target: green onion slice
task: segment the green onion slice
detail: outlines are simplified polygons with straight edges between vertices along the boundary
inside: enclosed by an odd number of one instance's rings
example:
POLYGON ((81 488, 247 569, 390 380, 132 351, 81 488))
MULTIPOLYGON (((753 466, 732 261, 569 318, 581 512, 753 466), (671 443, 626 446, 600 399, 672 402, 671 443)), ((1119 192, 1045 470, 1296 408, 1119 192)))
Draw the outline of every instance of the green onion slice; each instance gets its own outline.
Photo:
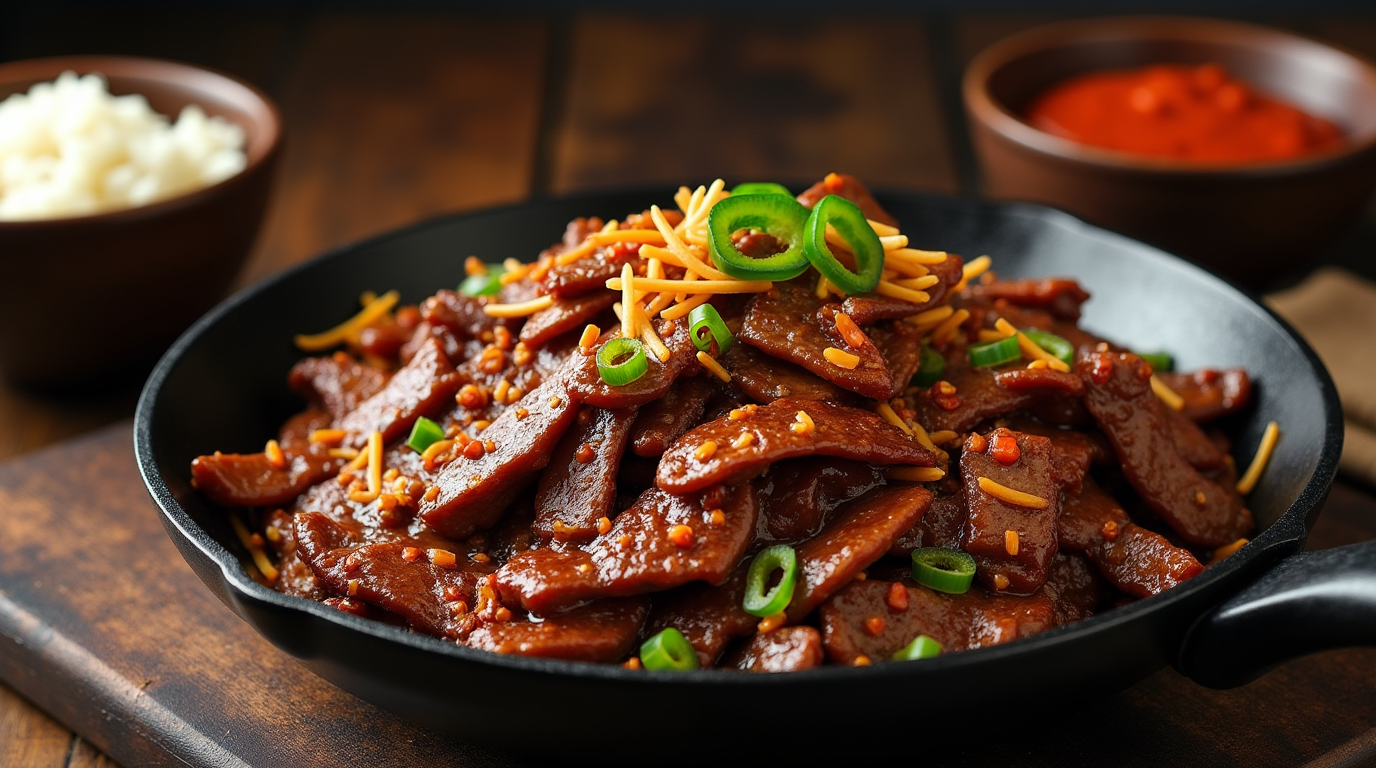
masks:
POLYGON ((846 294, 855 294, 873 291, 877 286, 881 277, 884 263, 884 251, 879 239, 857 205, 837 195, 828 195, 814 206, 807 220, 805 250, 807 258, 825 278, 846 294), (856 267, 853 272, 835 257, 826 243, 826 228, 829 223, 834 228, 854 256, 856 267))
POLYGON ((1023 333, 1032 341, 1048 353, 1070 366, 1074 365, 1075 348, 1068 340, 1055 334, 1037 329, 1023 329, 1023 333))
POLYGON ((502 285, 500 281, 501 272, 493 271, 485 274, 470 275, 459 285, 459 291, 462 295, 473 297, 494 295, 500 292, 502 285))
POLYGON ((1173 358, 1169 353, 1163 352, 1138 352, 1137 355, 1150 364, 1155 372, 1169 372, 1173 370, 1174 366, 1173 358))
POLYGON ((613 386, 620 386, 633 383, 648 371, 648 360, 642 342, 638 339, 618 337, 608 340, 596 353, 596 361, 599 373, 604 382, 613 386))
POLYGON ((917 372, 911 380, 912 385, 920 387, 929 387, 936 383, 944 372, 945 360, 942 354, 926 344, 922 344, 920 350, 919 367, 917 372))
POLYGON ((421 454, 432 444, 444 438, 444 430, 439 424, 428 418, 421 416, 415 421, 406 445, 421 454))
POLYGON ((645 641, 640 648, 640 660, 646 670, 684 671, 698 668, 698 659, 692 646, 679 630, 671 627, 663 630, 645 641))
POLYGON ((728 328, 715 307, 710 304, 703 304, 691 310, 689 317, 691 339, 699 350, 707 352, 715 357, 726 352, 734 342, 734 336, 728 328))
POLYGON ((809 216, 809 210, 792 197, 772 193, 735 195, 717 202, 708 214, 709 243, 712 260, 718 269, 738 279, 780 281, 795 278, 808 268, 808 259, 803 246, 804 228, 809 216), (788 246, 783 252, 760 258, 750 257, 738 250, 731 238, 732 233, 742 229, 752 229, 769 234, 788 246))
POLYGON ((736 185, 731 191, 732 196, 752 194, 778 194, 793 197, 793 195, 787 188, 780 184, 772 182, 747 182, 736 185))
POLYGON ((897 661, 915 660, 935 657, 941 655, 942 647, 940 643, 928 635, 920 635, 908 645, 898 651, 893 655, 893 659, 897 661))
POLYGON ((764 549, 755 556, 748 568, 744 600, 744 610, 755 616, 766 617, 782 612, 791 601, 798 576, 797 556, 793 548, 787 545, 776 545, 764 549), (782 576, 772 589, 765 591, 768 578, 777 570, 782 570, 782 576))
POLYGON ((994 366, 1017 360, 1022 356, 1016 335, 994 341, 978 344, 970 347, 968 352, 971 363, 976 367, 987 367, 994 366))
POLYGON ((962 550, 939 547, 925 547, 913 551, 911 556, 913 577, 918 583, 935 590, 952 594, 963 594, 969 590, 976 570, 976 564, 972 556, 962 550))

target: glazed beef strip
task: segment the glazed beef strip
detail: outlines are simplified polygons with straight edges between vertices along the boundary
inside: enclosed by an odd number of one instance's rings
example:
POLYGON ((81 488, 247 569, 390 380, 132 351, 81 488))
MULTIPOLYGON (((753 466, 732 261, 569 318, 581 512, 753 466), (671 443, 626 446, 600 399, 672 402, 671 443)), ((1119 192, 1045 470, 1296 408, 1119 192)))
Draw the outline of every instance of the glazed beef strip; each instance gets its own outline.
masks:
POLYGON ((589 662, 614 663, 623 659, 633 650, 638 633, 648 611, 649 601, 645 596, 601 600, 544 618, 538 623, 527 620, 495 621, 483 622, 471 630, 463 639, 463 644, 474 648, 506 654, 589 662))
POLYGON ((556 298, 552 305, 531 315, 520 328, 519 340, 531 348, 536 348, 561 335, 581 328, 605 314, 617 300, 616 294, 608 291, 595 291, 577 296, 556 298))
POLYGON ((824 402, 782 398, 768 405, 745 407, 688 431, 662 455, 655 479, 660 488, 673 493, 690 493, 718 483, 741 483, 762 473, 774 462, 794 457, 817 454, 886 465, 935 466, 937 456, 874 412, 824 402), (809 428, 799 413, 805 413, 813 426, 809 428), (750 435, 748 441, 741 439, 742 434, 750 435))
POLYGON ((927 302, 919 304, 876 293, 866 293, 849 296, 843 300, 841 308, 858 326, 865 327, 882 320, 904 318, 941 304, 948 294, 963 278, 963 259, 955 254, 947 254, 947 259, 929 267, 930 273, 938 277, 940 282, 922 290, 930 296, 927 302))
POLYGON ((608 531, 581 547, 547 548, 518 553, 497 571, 492 583, 504 602, 544 616, 588 600, 634 595, 666 589, 697 580, 720 584, 736 565, 750 541, 756 522, 755 490, 749 485, 740 485, 723 493, 675 496, 654 488, 643 493, 633 506, 619 514, 608 531))
POLYGON ((434 494, 422 500, 419 512, 425 522, 443 535, 459 540, 498 521, 508 504, 550 460, 554 447, 576 419, 579 408, 566 389, 562 376, 555 375, 525 396, 518 407, 509 408, 478 435, 485 451, 477 458, 461 457, 445 465, 436 477, 434 494))
POLYGON ((1056 484, 1054 451, 1048 438, 997 428, 985 436, 972 435, 966 442, 960 458, 960 472, 964 485, 967 515, 960 545, 976 560, 978 579, 992 590, 1031 594, 1045 581, 1048 566, 1057 553, 1056 519, 1061 505, 1061 488, 1056 484), (985 479, 1033 498, 1027 503, 1010 501, 1000 498, 982 484, 985 479))
POLYGON ((1151 367, 1134 354, 1103 351, 1080 354, 1075 368, 1087 385, 1085 403, 1113 447, 1127 479, 1146 504, 1189 544, 1208 547, 1222 546, 1250 533, 1253 525, 1252 515, 1235 495, 1199 473, 1178 453, 1164 406, 1150 388, 1151 367))
POLYGON ((314 429, 328 427, 332 421, 331 416, 323 411, 307 411, 293 417, 284 426, 279 436, 279 443, 285 460, 279 463, 265 453, 243 454, 216 453, 197 457, 191 462, 192 485, 214 503, 236 507, 276 506, 286 504, 309 488, 338 472, 345 460, 331 457, 326 446, 309 440, 309 434, 314 429))
POLYGON ((308 403, 317 403, 337 422, 353 411, 363 402, 383 389, 391 373, 374 366, 366 365, 341 351, 327 357, 311 357, 301 360, 292 367, 288 376, 288 385, 308 403))
POLYGON ((721 666, 742 671, 774 673, 811 669, 821 666, 826 658, 820 632, 812 626, 785 626, 756 635, 723 658, 721 666))
POLYGON ((1245 370, 1239 369, 1216 370, 1211 368, 1187 373, 1157 372, 1158 377, 1172 390, 1182 397, 1184 404, 1182 413, 1196 423, 1210 422, 1237 412, 1246 407, 1251 398, 1251 385, 1250 378, 1245 370))
POLYGON ((693 582, 652 596, 652 608, 643 630, 643 636, 647 638, 669 627, 679 630, 693 647, 702 667, 714 666, 733 639, 752 635, 761 619, 744 610, 743 604, 749 560, 744 558, 721 585, 714 585, 703 582, 693 582))
POLYGON ((419 416, 434 413, 451 400, 460 386, 461 380, 438 342, 431 340, 421 347, 414 357, 391 377, 383 388, 337 422, 336 427, 348 431, 347 443, 359 449, 367 443, 369 435, 375 431, 381 432, 384 443, 391 443, 405 436, 419 416))
POLYGON ((640 408, 638 417, 632 427, 629 440, 632 450, 638 457, 658 457, 681 435, 700 422, 708 400, 714 390, 714 382, 703 374, 695 376, 680 376, 664 396, 640 408))
MULTIPOLYGON (((679 377, 696 375, 701 368, 696 356, 698 350, 690 337, 690 329, 687 322, 659 321, 654 326, 670 353, 668 361, 658 361, 647 347, 646 354, 650 357, 646 373, 630 383, 614 386, 604 381, 599 371, 595 354, 579 352, 573 355, 568 375, 568 391, 581 402, 603 408, 622 408, 645 405, 666 395, 679 377)), ((615 326, 601 336, 595 346, 596 350, 620 333, 620 326, 615 326)))
POLYGON ((1010 596, 990 594, 979 588, 957 595, 941 593, 909 582, 867 579, 851 582, 820 606, 819 619, 824 647, 830 660, 843 665, 853 665, 862 656, 873 662, 886 661, 920 635, 928 635, 941 644, 944 653, 994 645, 1033 635, 1056 626, 1056 606, 1042 591, 1030 596, 1010 596))
POLYGON ((574 425, 566 432, 555 447, 548 466, 539 478, 533 529, 543 540, 586 542, 597 534, 600 519, 614 516, 613 505, 617 494, 616 477, 637 408, 603 409, 584 406, 577 415, 574 425))
POLYGON ((767 404, 779 398, 793 398, 807 400, 826 400, 843 404, 853 404, 859 400, 858 396, 800 367, 774 357, 745 344, 733 344, 719 362, 731 372, 733 385, 757 404, 767 404))

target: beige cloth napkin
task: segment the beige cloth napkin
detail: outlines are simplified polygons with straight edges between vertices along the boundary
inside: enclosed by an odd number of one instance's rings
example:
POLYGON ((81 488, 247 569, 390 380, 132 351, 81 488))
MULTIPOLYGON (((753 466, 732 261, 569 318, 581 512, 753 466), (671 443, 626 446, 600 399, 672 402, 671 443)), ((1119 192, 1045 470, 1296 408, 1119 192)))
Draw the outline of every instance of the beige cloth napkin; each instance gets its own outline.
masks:
POLYGON ((1345 437, 1339 470, 1376 485, 1376 285, 1348 271, 1334 267, 1323 267, 1295 286, 1266 296, 1264 300, 1302 335, 1323 361, 1336 385, 1345 416, 1345 437))

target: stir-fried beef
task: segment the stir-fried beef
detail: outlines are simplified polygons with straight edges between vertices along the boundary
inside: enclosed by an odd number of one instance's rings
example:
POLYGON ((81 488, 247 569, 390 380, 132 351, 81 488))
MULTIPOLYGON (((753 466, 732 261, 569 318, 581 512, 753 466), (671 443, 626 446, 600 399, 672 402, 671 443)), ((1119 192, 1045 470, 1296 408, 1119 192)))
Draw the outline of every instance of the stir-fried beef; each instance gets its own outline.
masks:
MULTIPOLYGON (((578 218, 531 264, 510 269, 495 294, 475 298, 446 288, 350 332, 341 349, 301 359, 285 377, 303 406, 258 453, 211 453, 191 461, 191 482, 212 502, 235 509, 235 530, 255 577, 283 593, 492 653, 653 668, 662 664, 641 643, 686 639, 698 666, 757 673, 888 662, 922 634, 952 653, 1010 642, 1170 589, 1200 574, 1222 546, 1240 544, 1253 531, 1224 428, 1249 405, 1253 383, 1242 369, 1157 372, 1126 349, 1078 325, 1088 292, 1070 277, 1006 279, 970 268, 961 256, 887 252, 883 284, 849 296, 820 284, 816 271, 767 285, 722 286, 713 256, 702 227, 718 193, 705 187, 675 196, 681 209, 661 212, 674 235, 663 240, 650 211, 634 212, 609 229, 599 218, 578 218), (1076 352, 1070 371, 1023 344, 974 366, 972 347, 1004 340, 1010 326, 1057 335, 1076 352), (937 584, 912 558, 931 547, 964 551, 976 564, 968 587, 937 584), (622 343, 632 354, 598 361, 631 309, 652 324, 622 343), (691 324, 714 311, 735 343, 692 337, 691 324), (918 372, 924 346, 940 353, 943 367, 934 381, 918 372), (629 264, 636 281, 665 278, 669 284, 605 288, 629 264), (793 566, 791 590, 766 607, 783 574, 771 556, 793 566)), ((833 173, 797 197, 808 208, 830 194, 852 200, 896 249, 895 222, 858 179, 833 173)), ((748 226, 729 235, 746 259, 773 256, 786 246, 777 236, 748 226)))

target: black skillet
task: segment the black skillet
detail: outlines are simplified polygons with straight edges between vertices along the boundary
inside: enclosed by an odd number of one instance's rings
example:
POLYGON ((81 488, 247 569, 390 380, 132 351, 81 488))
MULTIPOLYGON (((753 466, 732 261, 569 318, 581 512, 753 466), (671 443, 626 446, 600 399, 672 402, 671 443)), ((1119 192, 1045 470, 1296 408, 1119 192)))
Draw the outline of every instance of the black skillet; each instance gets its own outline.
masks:
POLYGON ((1239 466, 1249 462, 1268 420, 1280 423, 1280 445, 1249 501, 1260 530, 1238 553, 1185 584, 1153 597, 1018 642, 915 662, 768 675, 710 671, 663 673, 489 654, 358 618, 321 604, 277 594, 250 579, 224 514, 190 488, 187 467, 194 456, 216 450, 254 452, 301 403, 285 386, 286 371, 300 357, 291 342, 294 333, 322 329, 355 312, 360 292, 396 289, 411 303, 459 281, 464 257, 529 259, 560 237, 566 221, 583 214, 614 218, 671 201, 665 188, 541 200, 430 221, 335 251, 237 294, 202 318, 169 349, 146 383, 136 414, 135 445, 140 469, 173 541, 207 587, 260 633, 331 683, 408 719, 473 740, 567 760, 586 751, 575 745, 607 741, 592 762, 649 748, 658 760, 715 765, 737 745, 774 732, 768 755, 822 755, 887 725, 939 724, 941 712, 970 712, 993 700, 1023 710, 1086 702, 1129 686, 1169 663, 1204 686, 1240 686, 1288 658, 1325 648, 1376 643, 1376 542, 1305 554, 1303 543, 1335 474, 1342 441, 1342 419, 1335 387, 1314 353, 1286 324, 1252 298, 1210 274, 1167 254, 1047 208, 894 192, 878 195, 917 246, 991 258, 1001 276, 1074 276, 1091 294, 1082 324, 1101 335, 1141 349, 1169 349, 1182 369, 1243 366, 1255 380, 1255 404, 1229 425, 1239 466), (806 726, 811 714, 823 714, 825 727, 806 726))

